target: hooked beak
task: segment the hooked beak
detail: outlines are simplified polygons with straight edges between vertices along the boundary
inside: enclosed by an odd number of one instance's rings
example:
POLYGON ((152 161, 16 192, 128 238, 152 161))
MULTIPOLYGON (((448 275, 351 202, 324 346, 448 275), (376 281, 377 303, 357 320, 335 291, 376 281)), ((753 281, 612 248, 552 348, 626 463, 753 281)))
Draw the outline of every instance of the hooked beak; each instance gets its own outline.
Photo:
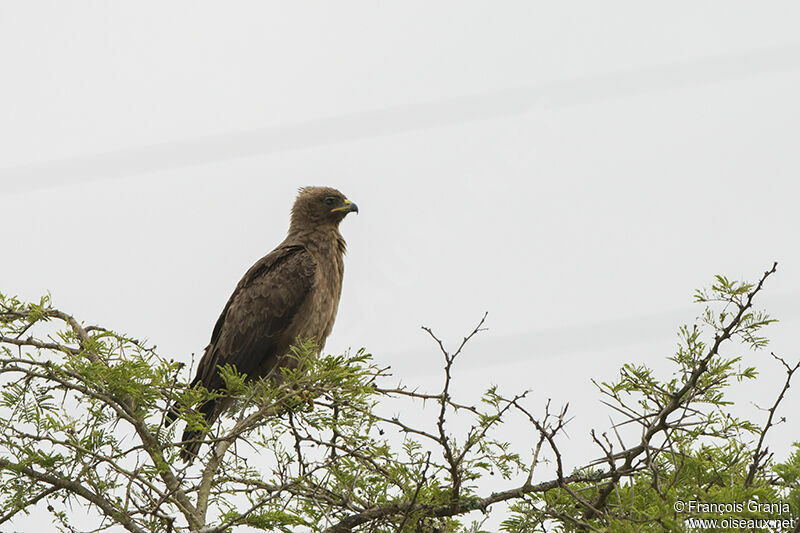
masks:
POLYGON ((337 208, 331 209, 331 212, 343 212, 345 213, 354 212, 358 213, 359 210, 357 205, 349 200, 345 200, 343 205, 337 208))

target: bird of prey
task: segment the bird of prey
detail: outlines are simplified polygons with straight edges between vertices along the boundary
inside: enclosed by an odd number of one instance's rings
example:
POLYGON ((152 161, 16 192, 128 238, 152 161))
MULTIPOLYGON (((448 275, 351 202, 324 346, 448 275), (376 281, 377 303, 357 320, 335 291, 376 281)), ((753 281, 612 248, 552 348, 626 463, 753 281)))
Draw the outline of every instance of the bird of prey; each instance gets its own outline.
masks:
MULTIPOLYGON (((341 293, 346 242, 339 232, 339 224, 349 212, 358 212, 358 207, 336 189, 327 187, 306 187, 300 189, 291 211, 291 220, 287 236, 275 249, 255 263, 245 274, 232 293, 216 323, 191 385, 201 384, 209 390, 222 390, 225 385, 218 368, 229 363, 252 380, 274 374, 280 367, 289 364, 285 357, 297 341, 313 340, 318 349, 322 350, 334 324, 341 293)), ((232 404, 230 399, 219 398, 204 402, 197 408, 210 425, 232 404)), ((181 456, 188 463, 196 456, 202 441, 202 432, 188 429, 184 432, 181 456)), ((168 418, 168 425, 178 416, 174 407, 168 418)))

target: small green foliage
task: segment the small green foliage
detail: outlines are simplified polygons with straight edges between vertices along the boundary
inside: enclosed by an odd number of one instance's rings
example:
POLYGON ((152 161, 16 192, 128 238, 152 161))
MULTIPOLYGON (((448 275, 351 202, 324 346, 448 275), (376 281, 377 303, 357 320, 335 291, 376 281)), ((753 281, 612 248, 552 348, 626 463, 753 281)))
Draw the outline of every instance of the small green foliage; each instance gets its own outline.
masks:
POLYGON ((221 517, 224 521, 245 525, 259 530, 289 532, 294 531, 293 526, 310 526, 310 524, 303 519, 295 515, 277 510, 264 512, 254 512, 246 514, 240 514, 236 512, 231 512, 223 513, 221 517))
MULTIPOLYGON (((18 513, 49 511, 58 530, 71 532, 119 525, 131 531, 175 533, 192 530, 236 531, 241 526, 264 531, 324 531, 482 533, 482 522, 466 522, 470 511, 504 513, 501 530, 515 532, 595 530, 613 532, 685 531, 687 518, 707 518, 711 513, 676 511, 676 503, 694 499, 709 503, 754 500, 765 504, 787 502, 793 516, 800 516, 800 442, 783 462, 764 451, 764 435, 778 419, 762 424, 732 416, 730 386, 758 375, 757 366, 746 363, 748 349, 759 350, 768 343, 762 329, 775 320, 751 305, 762 284, 738 282, 718 275, 710 289, 696 292, 695 300, 707 306, 695 324, 680 327, 671 373, 663 375, 641 362, 625 364, 614 377, 596 385, 618 422, 609 432, 591 435, 602 450, 599 461, 566 460, 558 449, 567 422, 566 407, 554 413, 549 403, 531 408, 525 393, 510 396, 491 385, 476 405, 456 401, 450 388, 450 369, 464 344, 451 354, 429 329, 445 359, 445 386, 435 394, 399 386, 387 389, 388 373, 363 349, 338 355, 320 354, 313 342, 299 340, 273 377, 253 382, 231 365, 219 368, 226 387, 213 391, 186 384, 187 370, 135 339, 99 328, 85 327, 52 307, 49 296, 32 305, 0 294, 0 524, 13 521, 18 513), (198 431, 207 440, 193 466, 178 460, 182 428, 198 431), (223 396, 234 407, 210 426, 196 407, 223 396), (534 437, 521 443, 509 442, 505 428, 522 420, 534 437), (99 520, 90 528, 74 511, 87 505, 99 520), (499 490, 487 492, 487 478, 499 490)), ((785 518, 785 514, 768 506, 737 514, 743 518, 785 518)))

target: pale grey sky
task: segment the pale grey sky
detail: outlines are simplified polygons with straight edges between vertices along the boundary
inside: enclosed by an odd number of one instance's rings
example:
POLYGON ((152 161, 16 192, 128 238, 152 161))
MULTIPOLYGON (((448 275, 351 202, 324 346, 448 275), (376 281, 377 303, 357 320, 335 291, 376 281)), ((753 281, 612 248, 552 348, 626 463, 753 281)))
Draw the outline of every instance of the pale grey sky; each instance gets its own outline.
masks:
MULTIPOLYGON (((464 395, 494 381, 509 390, 532 387, 535 401, 570 402, 576 419, 569 434, 575 465, 594 453, 585 432, 607 417, 588 378, 611 379, 622 361, 636 360, 659 366, 674 347, 676 327, 699 311, 690 306, 692 289, 708 284, 715 273, 754 279, 776 259, 781 263, 764 299, 784 321, 770 330, 777 353, 799 356, 800 251, 797 245, 800 105, 800 7, 797 3, 697 2, 646 3, 310 2, 32 2, 0 3, 0 191, 6 228, 0 272, 1 290, 32 299, 51 290, 55 304, 87 320, 151 339, 168 356, 185 360, 205 346, 214 321, 242 273, 283 238, 296 188, 314 183, 338 187, 362 209, 341 226, 349 247, 340 313, 327 349, 365 346, 405 381, 438 386, 439 357, 419 326, 424 323, 455 343, 489 310, 488 330, 464 355, 456 375, 464 395)), ((764 364, 765 378, 736 390, 743 406, 771 397, 780 374, 764 354, 747 355, 764 364)), ((797 436, 785 426, 775 430, 773 450, 784 450, 797 436)))

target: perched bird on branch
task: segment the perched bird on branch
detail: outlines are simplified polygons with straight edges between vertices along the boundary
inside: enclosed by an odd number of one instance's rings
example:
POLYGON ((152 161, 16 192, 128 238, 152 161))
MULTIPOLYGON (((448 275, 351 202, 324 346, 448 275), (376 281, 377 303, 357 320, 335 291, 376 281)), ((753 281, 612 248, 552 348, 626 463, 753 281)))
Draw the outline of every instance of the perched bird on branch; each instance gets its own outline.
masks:
MULTIPOLYGON (((228 364, 252 379, 275 375, 281 367, 291 364, 292 360, 285 357, 296 341, 313 340, 321 352, 334 324, 342 287, 343 265, 346 244, 339 231, 339 224, 349 212, 358 212, 357 206, 336 189, 325 187, 307 187, 300 190, 292 208, 290 226, 285 240, 248 270, 231 295, 214 327, 210 341, 199 363, 196 376, 190 385, 201 384, 209 390, 223 390, 225 385, 218 367, 228 364)), ((197 409, 210 425, 231 405, 231 399, 220 398, 202 403, 197 409)), ((189 463, 197 455, 203 436, 202 432, 188 429, 183 434, 184 446, 180 456, 189 463)), ((167 418, 167 425, 178 417, 177 407, 173 407, 167 418)))

